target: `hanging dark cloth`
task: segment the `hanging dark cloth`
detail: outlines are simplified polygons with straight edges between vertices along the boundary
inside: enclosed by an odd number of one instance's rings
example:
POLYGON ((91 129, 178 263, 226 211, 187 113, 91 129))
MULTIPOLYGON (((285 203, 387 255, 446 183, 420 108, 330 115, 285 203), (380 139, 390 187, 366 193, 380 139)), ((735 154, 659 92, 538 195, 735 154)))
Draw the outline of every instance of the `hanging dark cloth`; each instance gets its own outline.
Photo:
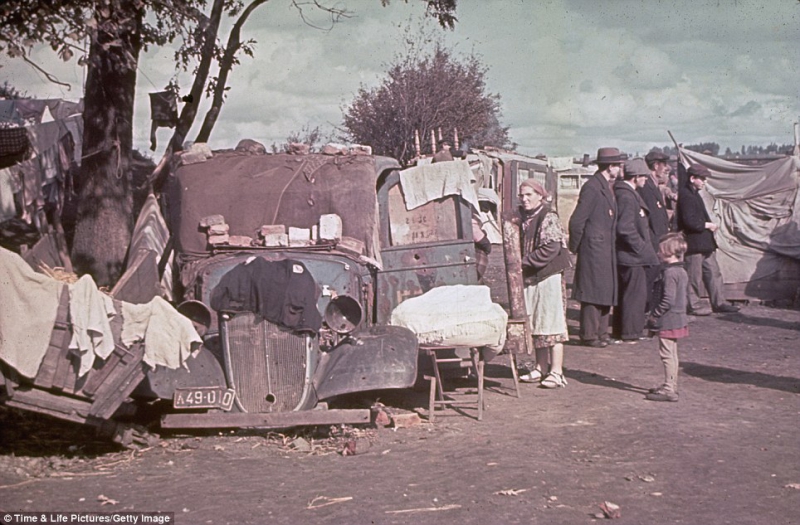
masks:
POLYGON ((212 294, 211 307, 216 310, 250 311, 258 314, 270 321, 293 330, 317 333, 321 326, 322 319, 317 307, 318 291, 314 279, 303 264, 289 259, 271 262, 257 256, 253 261, 240 264, 224 275, 212 294))
POLYGON ((175 93, 170 91, 164 91, 162 92, 150 93, 151 118, 150 149, 154 151, 157 146, 156 132, 157 128, 162 127, 174 128, 178 121, 177 100, 175 93))

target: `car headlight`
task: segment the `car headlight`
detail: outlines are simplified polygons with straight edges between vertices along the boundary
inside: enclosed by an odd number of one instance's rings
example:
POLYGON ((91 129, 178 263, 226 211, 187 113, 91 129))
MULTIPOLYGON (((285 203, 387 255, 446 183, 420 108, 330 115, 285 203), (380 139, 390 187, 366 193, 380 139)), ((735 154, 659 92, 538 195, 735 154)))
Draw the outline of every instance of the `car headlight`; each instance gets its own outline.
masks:
POLYGON ((325 309, 324 320, 328 327, 340 334, 347 334, 356 329, 361 322, 363 315, 363 310, 357 300, 347 295, 343 295, 333 298, 325 309))

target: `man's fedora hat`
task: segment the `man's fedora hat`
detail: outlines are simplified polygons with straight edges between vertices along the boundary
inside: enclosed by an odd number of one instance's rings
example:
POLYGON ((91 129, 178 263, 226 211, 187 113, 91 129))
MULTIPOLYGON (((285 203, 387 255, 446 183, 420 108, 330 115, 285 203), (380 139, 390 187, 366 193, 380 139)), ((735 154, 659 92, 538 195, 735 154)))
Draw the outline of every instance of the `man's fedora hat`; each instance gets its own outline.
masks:
POLYGON ((690 177, 705 179, 711 175, 711 172, 704 166, 700 164, 693 164, 688 168, 687 173, 690 177))
POLYGON ((657 151, 651 151, 645 155, 645 160, 648 166, 653 166, 655 162, 661 162, 668 163, 669 160, 669 156, 661 152, 657 151))
POLYGON ((618 164, 627 159, 627 155, 621 153, 619 149, 614 147, 604 147, 598 149, 597 157, 594 161, 595 164, 618 164))

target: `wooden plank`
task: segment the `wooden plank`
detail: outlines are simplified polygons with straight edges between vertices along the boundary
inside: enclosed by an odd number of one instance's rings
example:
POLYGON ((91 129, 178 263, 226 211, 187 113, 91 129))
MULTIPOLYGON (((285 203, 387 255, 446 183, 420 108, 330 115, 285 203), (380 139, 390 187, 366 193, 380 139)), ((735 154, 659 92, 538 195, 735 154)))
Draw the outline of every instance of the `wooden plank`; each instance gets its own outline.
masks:
POLYGON ((34 380, 34 384, 39 387, 48 388, 52 386, 63 350, 67 348, 71 338, 71 334, 68 323, 69 319, 69 292, 67 287, 64 286, 59 301, 55 323, 47 351, 34 380))
POLYGON ((128 374, 115 382, 112 389, 100 392, 91 408, 90 415, 103 419, 108 419, 112 417, 119 407, 127 398, 145 377, 145 363, 138 363, 137 367, 127 370, 128 374))
POLYGON ((114 351, 106 360, 102 367, 90 371, 87 375, 87 379, 83 389, 83 394, 89 397, 94 397, 96 392, 104 383, 115 368, 122 362, 122 358, 128 351, 121 345, 115 345, 114 351))
POLYGON ((144 354, 144 346, 140 343, 134 343, 129 352, 122 348, 115 348, 115 354, 120 355, 120 360, 111 370, 96 390, 94 394, 95 401, 92 406, 91 415, 102 418, 110 418, 119 406, 135 388, 144 377, 146 365, 142 362, 144 354))
POLYGON ((56 367, 56 371, 53 380, 52 388, 59 390, 65 390, 68 383, 70 374, 76 375, 78 371, 73 362, 69 348, 64 348, 60 352, 56 367))
POLYGON ((300 426, 309 426, 343 424, 366 424, 370 422, 370 409, 344 409, 342 410, 314 410, 278 413, 235 413, 213 412, 201 414, 168 414, 163 416, 161 422, 161 428, 286 428, 300 426))
POLYGON ((9 406, 49 415, 59 418, 80 423, 85 423, 91 406, 88 402, 61 395, 54 394, 38 389, 23 389, 17 388, 14 393, 14 397, 5 403, 9 406))

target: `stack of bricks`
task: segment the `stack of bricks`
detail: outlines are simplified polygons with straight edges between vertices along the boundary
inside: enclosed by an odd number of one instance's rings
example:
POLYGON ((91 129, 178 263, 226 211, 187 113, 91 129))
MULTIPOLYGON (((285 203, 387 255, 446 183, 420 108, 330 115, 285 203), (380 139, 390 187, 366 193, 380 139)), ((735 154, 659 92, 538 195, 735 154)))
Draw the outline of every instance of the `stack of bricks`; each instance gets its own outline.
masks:
POLYGON ((216 246, 228 244, 230 240, 229 232, 230 228, 226 222, 224 216, 220 215, 213 215, 202 218, 200 221, 200 227, 206 230, 208 242, 209 245, 216 246))
POLYGON ((258 232, 259 244, 268 247, 285 247, 289 246, 289 239, 287 234, 285 225, 262 225, 258 232))
POLYGON ((250 236, 230 235, 230 227, 225 221, 224 216, 220 215, 211 215, 200 219, 200 227, 206 230, 208 243, 211 247, 222 246, 248 247, 253 244, 253 240, 250 236))

